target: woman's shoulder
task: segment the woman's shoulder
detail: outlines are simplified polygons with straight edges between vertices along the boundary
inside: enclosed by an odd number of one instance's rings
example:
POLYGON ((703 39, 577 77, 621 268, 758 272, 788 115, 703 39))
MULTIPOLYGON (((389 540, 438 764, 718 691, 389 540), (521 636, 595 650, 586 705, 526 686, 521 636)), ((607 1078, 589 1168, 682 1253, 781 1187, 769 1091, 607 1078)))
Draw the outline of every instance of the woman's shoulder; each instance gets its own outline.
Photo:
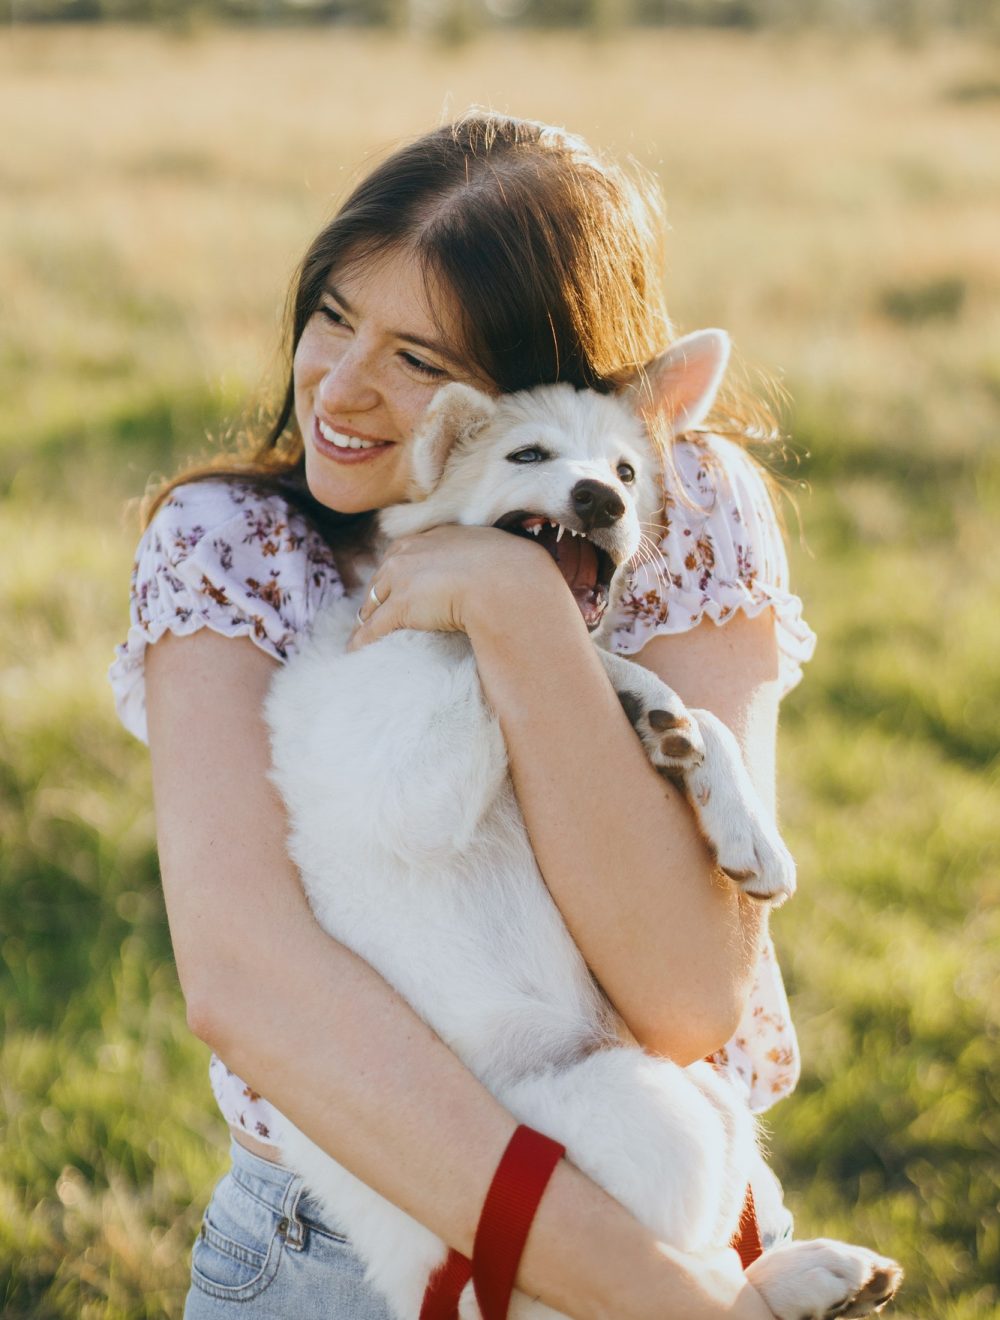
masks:
POLYGON ((151 569, 163 567, 192 576, 183 566, 193 561, 204 572, 205 588, 247 590, 249 598, 275 602, 288 593, 308 593, 340 584, 340 576, 331 549, 305 516, 282 492, 258 488, 247 481, 214 479, 190 482, 174 488, 159 507, 140 540, 136 558, 137 566, 145 560, 151 569))
POLYGON ((146 648, 168 632, 185 636, 205 627, 227 637, 246 636, 271 657, 282 662, 295 651, 321 605, 345 590, 329 547, 307 518, 280 492, 261 489, 247 481, 212 479, 189 482, 173 488, 157 509, 139 541, 132 572, 129 634, 117 651, 110 676, 122 722, 139 737, 145 738, 144 656, 146 648))
POLYGON ((746 447, 723 435, 709 432, 695 432, 675 441, 663 463, 664 525, 668 534, 674 522, 685 528, 708 524, 710 531, 717 533, 724 522, 749 523, 759 536, 774 536, 779 546, 783 545, 774 502, 775 483, 746 447))
POLYGON ((280 491, 260 487, 245 479, 210 478, 185 483, 174 487, 160 505, 144 533, 143 540, 158 541, 176 562, 181 562, 197 550, 208 537, 231 536, 238 545, 256 549, 263 558, 295 557, 320 566, 335 576, 337 571, 331 551, 303 513, 280 491))
POLYGON ((812 656, 816 638, 802 616, 802 602, 790 589, 787 557, 780 525, 764 472, 745 448, 718 434, 697 434, 676 442, 664 464, 662 535, 633 575, 630 587, 620 605, 613 637, 616 650, 634 655, 653 635, 682 633, 698 626, 706 617, 720 625, 740 610, 751 617, 772 608, 778 633, 783 692, 789 690, 801 678, 801 665, 812 656))

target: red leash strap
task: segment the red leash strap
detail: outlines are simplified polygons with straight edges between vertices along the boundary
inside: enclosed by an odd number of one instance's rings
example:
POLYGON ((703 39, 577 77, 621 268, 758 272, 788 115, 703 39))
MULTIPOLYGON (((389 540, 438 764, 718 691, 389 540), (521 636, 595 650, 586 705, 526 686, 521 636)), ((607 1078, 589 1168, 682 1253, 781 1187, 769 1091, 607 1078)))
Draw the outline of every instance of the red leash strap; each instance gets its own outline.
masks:
POLYGON ((484 1320, 506 1320, 508 1309, 518 1267, 531 1224, 542 1196, 556 1166, 565 1153, 564 1146, 522 1124, 513 1135, 498 1166, 485 1200, 475 1237, 473 1257, 473 1278, 477 1300, 484 1320))
POLYGON ((744 1271, 762 1255, 763 1251, 752 1191, 748 1184, 738 1229, 731 1242, 731 1246, 738 1252, 744 1271))
POLYGON ((447 1258, 431 1277, 428 1283, 420 1313, 420 1320, 457 1320, 459 1299, 472 1273, 472 1263, 455 1249, 450 1249, 447 1258))
MULTIPOLYGON (((473 1263, 453 1248, 429 1281, 420 1312, 420 1320, 457 1320, 459 1298, 472 1275, 483 1320, 505 1320, 520 1259, 536 1210, 549 1180, 565 1148, 532 1129, 521 1125, 510 1141, 488 1191, 475 1237, 473 1263)), ((739 1254, 744 1270, 763 1254, 752 1190, 748 1184, 738 1229, 730 1244, 739 1254)))

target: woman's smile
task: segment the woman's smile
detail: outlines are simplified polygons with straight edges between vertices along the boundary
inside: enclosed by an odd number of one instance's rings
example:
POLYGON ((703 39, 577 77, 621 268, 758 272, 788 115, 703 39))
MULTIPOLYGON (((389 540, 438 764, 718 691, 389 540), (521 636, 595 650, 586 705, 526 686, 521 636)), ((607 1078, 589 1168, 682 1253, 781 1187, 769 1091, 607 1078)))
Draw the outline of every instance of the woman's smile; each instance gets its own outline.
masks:
POLYGON ((317 417, 314 421, 313 442, 319 452, 336 462, 352 464, 361 462, 372 461, 377 458, 393 445, 392 441, 380 440, 362 436, 358 433, 346 431, 335 427, 317 417))
POLYGON ((358 259, 330 273, 319 304, 303 329, 294 356, 295 415, 305 446, 306 481, 317 501, 344 514, 379 509, 405 500, 409 486, 409 443, 437 389, 452 380, 473 380, 453 346, 460 342, 459 319, 446 296, 431 298, 419 264, 406 252, 391 252, 377 258, 358 259))

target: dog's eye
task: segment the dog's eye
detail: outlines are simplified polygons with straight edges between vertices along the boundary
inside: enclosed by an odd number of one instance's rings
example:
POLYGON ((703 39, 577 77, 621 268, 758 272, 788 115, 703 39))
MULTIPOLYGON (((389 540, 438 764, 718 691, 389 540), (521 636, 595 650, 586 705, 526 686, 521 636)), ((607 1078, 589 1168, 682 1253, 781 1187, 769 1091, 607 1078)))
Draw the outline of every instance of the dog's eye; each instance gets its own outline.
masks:
POLYGON ((625 484, 631 484, 635 479, 635 472, 630 464, 623 462, 617 466, 617 474, 620 480, 625 484))
POLYGON ((507 457, 507 461, 515 463, 531 463, 542 462, 549 458, 549 454, 539 446, 527 446, 511 453, 507 457))

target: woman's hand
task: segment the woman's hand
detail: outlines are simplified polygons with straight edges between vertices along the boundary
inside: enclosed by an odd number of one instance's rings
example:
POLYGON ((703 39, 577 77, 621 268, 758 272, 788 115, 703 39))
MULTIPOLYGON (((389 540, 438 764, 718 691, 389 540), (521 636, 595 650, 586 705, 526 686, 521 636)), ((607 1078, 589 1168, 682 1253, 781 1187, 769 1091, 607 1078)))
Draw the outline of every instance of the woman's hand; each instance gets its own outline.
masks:
POLYGON ((523 592, 524 577, 531 576, 533 589, 565 589, 565 584, 552 558, 539 545, 495 528, 446 525, 391 542, 359 611, 359 621, 348 647, 354 651, 400 628, 428 631, 467 631, 477 611, 502 609, 506 592, 523 592))

